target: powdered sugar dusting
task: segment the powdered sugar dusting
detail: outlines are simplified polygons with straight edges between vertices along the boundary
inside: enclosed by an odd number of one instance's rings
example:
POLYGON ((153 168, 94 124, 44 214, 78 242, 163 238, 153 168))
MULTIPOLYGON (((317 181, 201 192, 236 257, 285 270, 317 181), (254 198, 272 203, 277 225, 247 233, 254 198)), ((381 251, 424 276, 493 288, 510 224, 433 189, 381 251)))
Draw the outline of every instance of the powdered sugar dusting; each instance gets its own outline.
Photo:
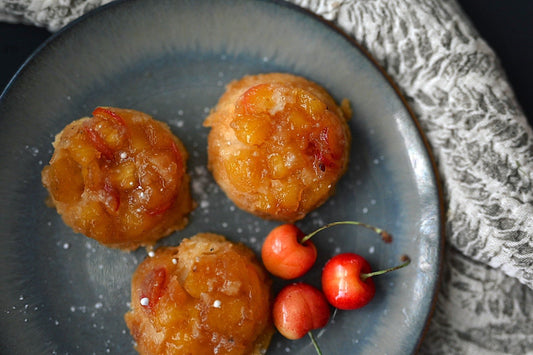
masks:
POLYGON ((211 179, 211 177, 207 167, 199 165, 194 167, 191 173, 191 180, 192 190, 197 199, 199 197, 199 203, 201 208, 209 208, 209 194, 210 188, 214 183, 211 179))

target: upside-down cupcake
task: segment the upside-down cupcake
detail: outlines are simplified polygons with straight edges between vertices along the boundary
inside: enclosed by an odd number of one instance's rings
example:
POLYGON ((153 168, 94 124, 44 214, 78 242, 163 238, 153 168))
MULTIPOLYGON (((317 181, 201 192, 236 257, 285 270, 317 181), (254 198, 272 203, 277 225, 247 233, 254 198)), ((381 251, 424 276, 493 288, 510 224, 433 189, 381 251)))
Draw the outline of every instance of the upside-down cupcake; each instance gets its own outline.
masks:
POLYGON ((163 247, 158 249, 141 263, 133 274, 131 289, 131 309, 125 316, 125 320, 135 342, 137 351, 142 354, 265 354, 274 330, 271 320, 271 282, 262 266, 258 262, 252 250, 244 245, 231 242, 216 234, 203 233, 182 241, 178 247, 163 247))
POLYGON ((159 239, 185 226, 188 221, 187 217, 193 206, 189 188, 189 178, 186 171, 187 152, 179 139, 173 135, 168 126, 139 111, 107 107, 98 107, 93 112, 93 116, 79 119, 69 124, 57 135, 53 144, 55 149, 50 162, 42 171, 42 183, 49 190, 51 204, 55 207, 65 223, 75 231, 94 239, 107 246, 130 250, 142 246, 151 246, 159 239))
POLYGON ((242 209, 265 218, 291 222, 301 219, 309 212, 324 203, 333 193, 336 184, 347 168, 351 136, 347 121, 351 113, 347 101, 339 107, 332 97, 319 85, 301 77, 289 74, 272 73, 245 77, 228 85, 227 89, 212 112, 206 119, 204 125, 211 128, 208 139, 208 165, 216 181, 232 201, 242 209))

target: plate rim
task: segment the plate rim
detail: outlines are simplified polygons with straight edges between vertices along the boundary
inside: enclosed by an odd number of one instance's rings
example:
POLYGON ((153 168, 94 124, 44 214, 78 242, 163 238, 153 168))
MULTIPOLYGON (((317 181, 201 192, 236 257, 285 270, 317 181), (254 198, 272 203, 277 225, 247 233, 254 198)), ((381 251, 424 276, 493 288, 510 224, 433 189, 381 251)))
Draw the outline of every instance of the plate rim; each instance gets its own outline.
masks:
POLYGON ((297 11, 304 13, 318 21, 329 27, 347 40, 363 54, 372 64, 391 87, 402 103, 415 126, 426 152, 429 161, 431 165, 431 170, 435 184, 438 202, 439 220, 439 251, 437 255, 438 265, 429 312, 426 316, 421 334, 414 349, 414 353, 418 352, 423 341, 428 331, 436 306, 439 292, 442 280, 446 230, 445 211, 444 191, 435 155, 429 141, 415 112, 408 102, 400 87, 379 63, 373 55, 355 39, 333 22, 322 17, 312 11, 297 5, 279 0, 257 0, 260 1, 269 1, 290 7, 297 11))

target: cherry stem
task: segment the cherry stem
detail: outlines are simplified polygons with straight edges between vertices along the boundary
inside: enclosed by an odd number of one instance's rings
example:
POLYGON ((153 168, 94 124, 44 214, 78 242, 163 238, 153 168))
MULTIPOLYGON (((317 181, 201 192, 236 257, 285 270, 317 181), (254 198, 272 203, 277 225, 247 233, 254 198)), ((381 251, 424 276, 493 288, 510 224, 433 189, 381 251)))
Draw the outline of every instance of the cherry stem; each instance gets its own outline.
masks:
POLYGON ((407 255, 403 255, 400 259, 404 262, 403 263, 394 267, 389 268, 368 273, 362 273, 360 274, 360 278, 363 282, 364 281, 368 278, 380 275, 396 270, 400 269, 410 264, 411 260, 410 259, 407 255))
POLYGON ((311 331, 309 331, 308 334, 311 339, 312 344, 313 344, 318 355, 322 355, 322 353, 317 341, 316 340, 311 331))
POLYGON ((336 222, 329 223, 308 234, 301 239, 300 242, 302 244, 309 240, 316 234, 321 231, 330 227, 338 225, 354 225, 363 227, 371 230, 380 235, 382 239, 385 243, 389 243, 392 241, 392 237, 389 233, 382 229, 362 222, 354 221, 340 221, 336 222))

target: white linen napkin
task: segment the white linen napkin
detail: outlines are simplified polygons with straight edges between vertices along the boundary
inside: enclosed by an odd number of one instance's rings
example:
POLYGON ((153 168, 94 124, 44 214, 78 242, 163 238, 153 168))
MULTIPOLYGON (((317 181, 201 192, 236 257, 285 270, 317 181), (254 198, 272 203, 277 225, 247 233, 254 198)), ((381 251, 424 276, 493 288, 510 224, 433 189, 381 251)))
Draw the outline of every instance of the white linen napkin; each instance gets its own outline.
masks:
POLYGON ((16 23, 28 24, 46 28, 53 32, 57 31, 73 20, 89 11, 112 1, 113 0, 0 0, 0 21, 16 23))
MULTIPOLYGON (((304 7, 333 22, 367 49, 398 85, 416 114, 428 139, 436 159, 445 192, 447 239, 442 282, 433 317, 420 349, 421 354, 533 354, 533 133, 512 92, 497 57, 475 30, 454 0, 291 0, 294 4, 304 7)), ((33 24, 55 31, 86 12, 110 0, 0 0, 0 20, 33 24)))

